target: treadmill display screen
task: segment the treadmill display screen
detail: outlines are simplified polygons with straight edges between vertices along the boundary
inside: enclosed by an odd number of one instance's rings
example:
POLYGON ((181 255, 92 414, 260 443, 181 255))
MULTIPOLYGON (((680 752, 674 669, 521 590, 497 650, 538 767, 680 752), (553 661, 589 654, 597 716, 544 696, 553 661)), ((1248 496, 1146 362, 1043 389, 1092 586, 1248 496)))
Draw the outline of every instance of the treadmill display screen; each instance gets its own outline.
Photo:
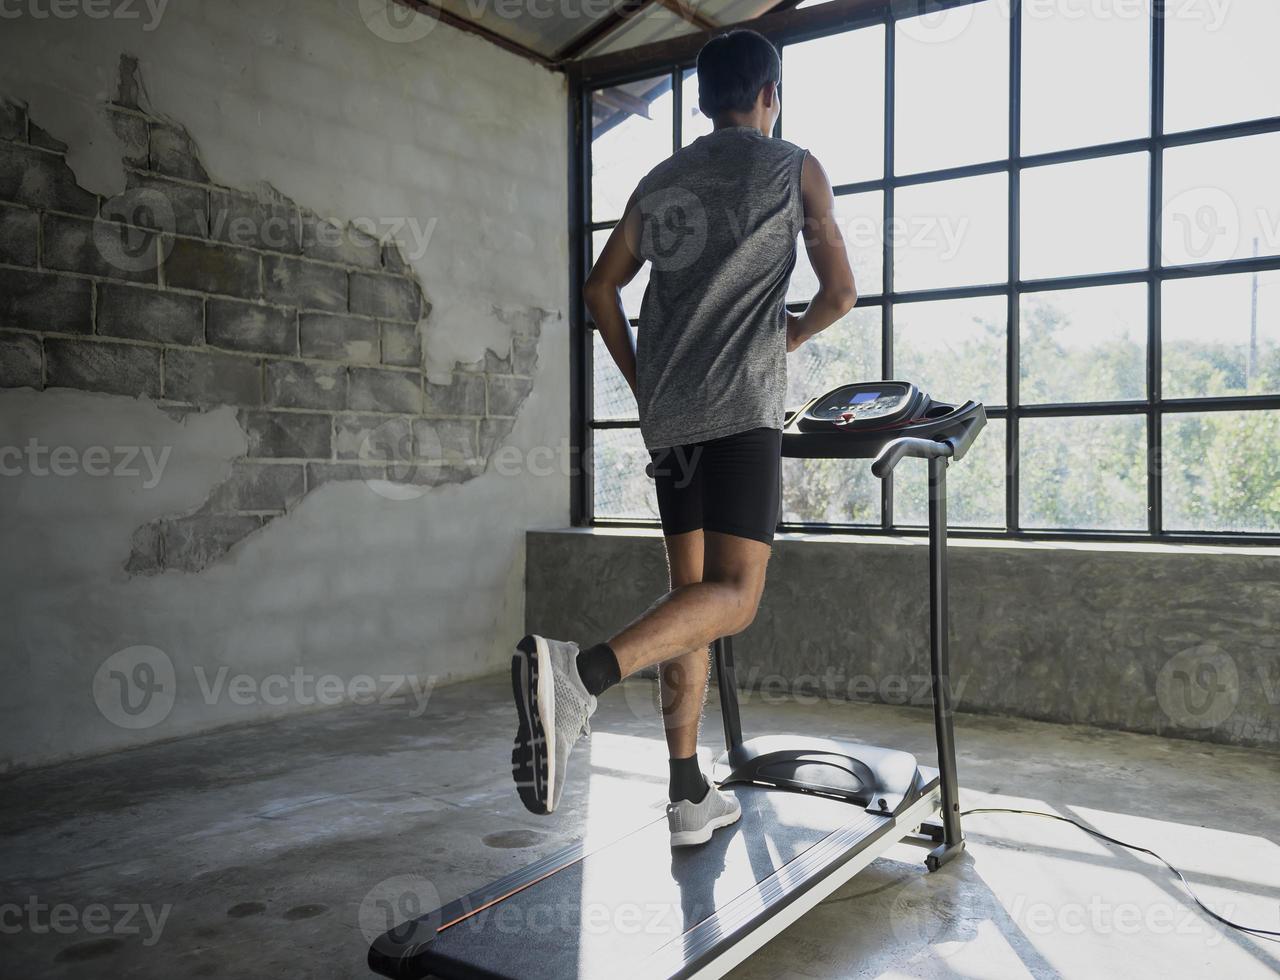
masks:
POLYGON ((813 419, 824 421, 846 421, 869 422, 891 416, 903 410, 910 398, 909 391, 904 387, 891 384, 881 384, 874 387, 833 392, 832 397, 818 404, 809 414, 813 419))

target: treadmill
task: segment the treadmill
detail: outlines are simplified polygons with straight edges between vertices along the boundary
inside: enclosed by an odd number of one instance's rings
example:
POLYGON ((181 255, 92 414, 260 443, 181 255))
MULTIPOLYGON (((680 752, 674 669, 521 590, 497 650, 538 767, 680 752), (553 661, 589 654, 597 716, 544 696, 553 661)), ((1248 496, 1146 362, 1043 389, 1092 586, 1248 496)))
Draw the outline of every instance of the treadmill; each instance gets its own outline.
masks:
POLYGON ((928 460, 932 694, 938 769, 920 765, 908 752, 835 739, 785 736, 743 738, 731 637, 716 640, 713 650, 727 749, 716 763, 715 782, 739 798, 743 818, 701 846, 671 849, 665 814, 603 846, 573 845, 451 903, 394 927, 371 943, 369 968, 386 977, 497 978, 708 978, 722 976, 903 838, 933 842, 925 863, 933 872, 962 852, 949 674, 946 539, 946 474, 949 461, 962 459, 987 420, 981 403, 938 403, 908 382, 882 381, 842 385, 789 414, 781 443, 784 458, 873 458, 872 473, 885 480, 905 456, 928 460))

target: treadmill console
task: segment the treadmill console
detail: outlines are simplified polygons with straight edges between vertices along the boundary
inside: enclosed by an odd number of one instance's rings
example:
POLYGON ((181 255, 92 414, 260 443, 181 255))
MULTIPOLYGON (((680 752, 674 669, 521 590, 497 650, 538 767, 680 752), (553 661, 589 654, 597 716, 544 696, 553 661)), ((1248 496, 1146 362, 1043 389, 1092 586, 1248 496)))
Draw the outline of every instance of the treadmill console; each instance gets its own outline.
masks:
POLYGON ((895 381, 848 383, 814 400, 801 414, 796 426, 802 431, 819 431, 835 427, 842 429, 879 428, 901 422, 915 417, 926 399, 913 384, 895 381))

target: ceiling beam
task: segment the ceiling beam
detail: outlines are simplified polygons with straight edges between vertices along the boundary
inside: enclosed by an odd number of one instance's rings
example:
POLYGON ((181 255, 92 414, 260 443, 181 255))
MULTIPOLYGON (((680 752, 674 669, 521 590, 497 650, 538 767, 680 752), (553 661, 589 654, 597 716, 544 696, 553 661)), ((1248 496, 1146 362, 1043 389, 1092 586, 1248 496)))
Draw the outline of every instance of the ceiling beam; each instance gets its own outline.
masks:
POLYGON ((398 4, 423 16, 432 18, 451 27, 477 36, 507 51, 518 55, 545 68, 555 70, 559 68, 555 60, 539 53, 486 27, 457 15, 427 0, 394 0, 398 4))
POLYGON ((683 20, 705 30, 715 30, 718 25, 713 19, 702 14, 683 0, 657 0, 662 6, 683 20))
POLYGON ((594 46, 614 31, 649 7, 655 0, 621 0, 608 14, 593 23, 555 52, 554 60, 558 62, 567 62, 578 57, 594 46))
POLYGON ((885 14, 890 5, 890 0, 830 0, 828 2, 805 8, 783 10, 710 30, 703 30, 662 41, 571 62, 563 66, 570 75, 578 79, 598 78, 633 72, 670 70, 675 65, 693 62, 702 46, 714 35, 738 28, 751 28, 777 42, 797 35, 834 30, 857 21, 866 21, 885 14))

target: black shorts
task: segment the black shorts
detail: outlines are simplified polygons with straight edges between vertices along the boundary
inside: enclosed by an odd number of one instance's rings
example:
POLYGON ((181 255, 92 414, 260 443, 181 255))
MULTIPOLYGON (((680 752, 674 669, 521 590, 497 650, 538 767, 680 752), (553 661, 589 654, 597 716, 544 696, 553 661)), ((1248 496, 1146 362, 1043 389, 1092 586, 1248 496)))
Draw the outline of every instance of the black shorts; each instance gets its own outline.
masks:
POLYGON ((781 436, 780 429, 761 427, 713 440, 652 451, 652 473, 656 483, 657 499, 664 534, 669 536, 701 529, 753 539, 771 545, 778 519, 781 436))

